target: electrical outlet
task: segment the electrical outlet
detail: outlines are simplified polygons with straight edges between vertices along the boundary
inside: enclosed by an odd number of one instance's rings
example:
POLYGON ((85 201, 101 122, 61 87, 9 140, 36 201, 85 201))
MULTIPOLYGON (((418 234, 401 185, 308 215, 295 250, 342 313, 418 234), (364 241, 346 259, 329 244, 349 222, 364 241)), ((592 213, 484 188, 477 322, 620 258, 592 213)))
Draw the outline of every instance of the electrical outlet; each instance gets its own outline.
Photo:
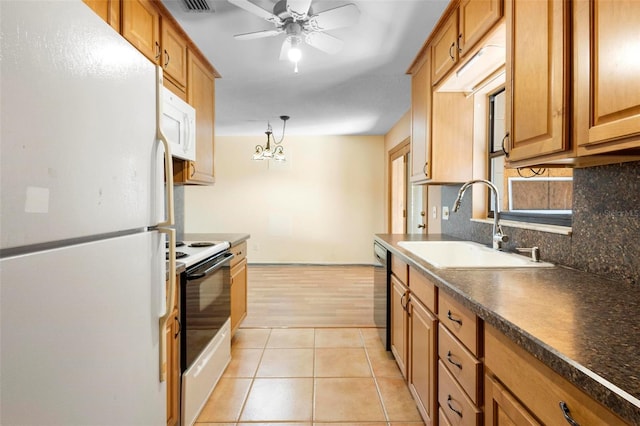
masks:
POLYGON ((449 218, 449 207, 447 206, 443 206, 442 209, 442 219, 444 220, 448 220, 449 218))
POLYGON ((432 219, 437 219, 437 206, 433 206, 432 209, 432 219))
POLYGON ((260 244, 256 242, 254 242, 253 245, 253 249, 255 252, 259 252, 260 250, 260 244))

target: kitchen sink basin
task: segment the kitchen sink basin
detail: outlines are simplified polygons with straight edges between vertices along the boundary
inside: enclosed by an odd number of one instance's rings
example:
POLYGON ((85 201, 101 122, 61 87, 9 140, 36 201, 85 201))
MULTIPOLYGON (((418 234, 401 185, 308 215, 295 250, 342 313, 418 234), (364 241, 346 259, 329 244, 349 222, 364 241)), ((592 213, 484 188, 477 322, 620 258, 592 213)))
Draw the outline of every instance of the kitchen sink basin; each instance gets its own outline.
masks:
POLYGON ((499 251, 477 243, 468 241, 400 241, 398 245, 418 257, 438 268, 510 268, 553 267, 553 264, 545 262, 535 262, 529 257, 513 253, 499 251))

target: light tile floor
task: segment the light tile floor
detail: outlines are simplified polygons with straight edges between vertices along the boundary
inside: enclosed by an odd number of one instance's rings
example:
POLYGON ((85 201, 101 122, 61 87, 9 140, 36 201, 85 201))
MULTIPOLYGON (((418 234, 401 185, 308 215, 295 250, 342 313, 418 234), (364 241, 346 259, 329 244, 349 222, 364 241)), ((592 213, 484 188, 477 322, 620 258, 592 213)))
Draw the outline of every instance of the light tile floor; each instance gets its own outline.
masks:
POLYGON ((287 426, 307 425, 322 426, 326 423, 358 423, 362 426, 398 426, 405 423, 411 426, 422 426, 423 422, 395 361, 384 349, 374 328, 296 328, 252 329, 242 328, 237 331, 232 343, 232 360, 196 421, 197 426, 217 426, 268 423, 272 426, 283 423, 287 426))

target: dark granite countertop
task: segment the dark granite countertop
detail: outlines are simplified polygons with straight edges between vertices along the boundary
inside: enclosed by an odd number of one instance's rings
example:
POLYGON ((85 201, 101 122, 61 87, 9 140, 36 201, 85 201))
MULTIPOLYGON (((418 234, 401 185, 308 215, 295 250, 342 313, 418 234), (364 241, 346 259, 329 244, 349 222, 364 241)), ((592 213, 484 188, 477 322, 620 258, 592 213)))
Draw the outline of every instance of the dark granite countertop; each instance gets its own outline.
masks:
POLYGON ((244 241, 248 240, 250 238, 250 234, 240 233, 187 233, 183 236, 185 241, 229 241, 232 247, 244 241))
POLYGON ((424 235, 379 234, 374 237, 394 254, 400 256, 432 278, 436 285, 473 311, 486 322, 495 327, 548 366, 592 397, 632 424, 640 424, 640 287, 599 277, 595 275, 561 266, 549 268, 479 269, 438 269, 397 245, 398 241, 415 240, 459 240, 445 235, 428 236, 424 235))

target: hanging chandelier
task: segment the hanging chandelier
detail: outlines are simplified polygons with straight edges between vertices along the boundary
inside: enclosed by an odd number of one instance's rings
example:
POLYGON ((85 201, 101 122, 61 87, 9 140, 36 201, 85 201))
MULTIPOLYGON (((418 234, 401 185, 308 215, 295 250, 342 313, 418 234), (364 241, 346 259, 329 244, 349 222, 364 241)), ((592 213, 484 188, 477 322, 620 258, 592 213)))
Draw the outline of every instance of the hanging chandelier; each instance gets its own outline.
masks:
POLYGON ((267 136, 267 141, 265 146, 257 145, 253 156, 253 160, 268 160, 273 159, 277 161, 286 161, 283 147, 280 145, 284 138, 286 123, 290 117, 284 115, 279 117, 283 122, 283 126, 282 135, 279 141, 276 141, 273 135, 272 128, 269 122, 265 133, 267 136))

